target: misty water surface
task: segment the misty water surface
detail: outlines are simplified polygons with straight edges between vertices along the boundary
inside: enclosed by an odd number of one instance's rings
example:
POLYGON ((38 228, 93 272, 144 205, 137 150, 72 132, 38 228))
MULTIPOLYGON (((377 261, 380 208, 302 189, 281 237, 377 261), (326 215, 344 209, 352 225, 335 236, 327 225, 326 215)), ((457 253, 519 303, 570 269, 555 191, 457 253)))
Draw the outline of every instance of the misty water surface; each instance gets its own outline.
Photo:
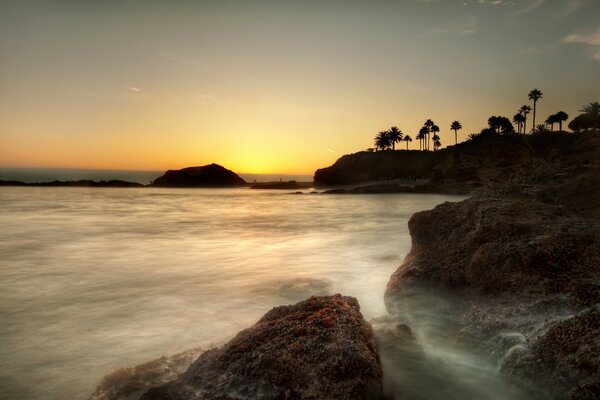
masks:
POLYGON ((285 192, 257 191, 246 189, 167 189, 0 188, 0 321, 0 391, 5 399, 87 399, 100 379, 112 370, 191 348, 223 342, 258 319, 273 306, 294 303, 310 295, 340 293, 357 297, 367 320, 385 313, 383 298, 386 283, 411 246, 406 222, 414 212, 431 208, 445 200, 456 201, 458 197, 435 195, 291 195, 285 192))

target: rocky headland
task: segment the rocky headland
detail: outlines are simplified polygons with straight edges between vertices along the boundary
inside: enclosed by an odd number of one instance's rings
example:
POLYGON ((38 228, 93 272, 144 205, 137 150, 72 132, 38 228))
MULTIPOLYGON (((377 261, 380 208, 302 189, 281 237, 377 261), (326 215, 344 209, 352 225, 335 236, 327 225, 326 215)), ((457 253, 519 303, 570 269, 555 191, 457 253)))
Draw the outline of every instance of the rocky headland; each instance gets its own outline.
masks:
POLYGON ((600 145, 600 136, 592 134, 575 135, 558 151, 548 152, 543 160, 537 157, 520 170, 500 181, 492 182, 469 199, 456 203, 445 203, 432 210, 415 214, 409 221, 413 249, 390 279, 385 297, 388 311, 402 320, 408 315, 416 293, 426 293, 443 299, 434 306, 451 319, 446 332, 467 345, 475 347, 494 359, 500 372, 513 384, 529 391, 530 398, 551 399, 600 399, 600 145))
POLYGON ((151 186, 162 187, 225 187, 242 186, 247 183, 234 172, 214 163, 209 165, 197 167, 189 167, 178 170, 169 170, 163 175, 159 177, 152 182, 151 186))
POLYGON ((330 166, 316 171, 314 177, 315 184, 321 187, 352 186, 349 188, 334 189, 329 193, 403 193, 407 192, 430 193, 472 193, 487 185, 496 181, 501 181, 521 170, 532 166, 536 161, 550 159, 567 151, 582 134, 569 134, 562 132, 548 132, 543 134, 525 135, 497 135, 483 136, 438 151, 396 150, 389 150, 374 152, 365 151, 343 156, 330 166))

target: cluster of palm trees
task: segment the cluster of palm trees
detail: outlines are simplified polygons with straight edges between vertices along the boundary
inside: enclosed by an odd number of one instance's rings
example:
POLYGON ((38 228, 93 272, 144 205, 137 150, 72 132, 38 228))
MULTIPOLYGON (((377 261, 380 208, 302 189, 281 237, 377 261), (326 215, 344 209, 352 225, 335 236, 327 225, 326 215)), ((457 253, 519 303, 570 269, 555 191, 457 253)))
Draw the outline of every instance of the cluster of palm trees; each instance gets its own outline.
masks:
POLYGON ((550 130, 553 132, 554 124, 559 123, 559 130, 562 131, 562 123, 570 118, 565 111, 560 111, 554 114, 549 115, 544 124, 536 124, 537 101, 543 98, 543 93, 538 89, 533 89, 528 93, 528 98, 533 101, 533 108, 528 105, 523 105, 513 117, 513 121, 517 126, 517 133, 526 133, 527 115, 533 110, 533 118, 531 132, 544 132, 548 130, 548 125, 550 126, 550 130))
MULTIPOLYGON (((548 116, 544 123, 536 125, 537 102, 543 98, 543 93, 538 89, 534 89, 529 92, 528 97, 533 103, 533 108, 525 103, 513 117, 512 123, 508 118, 501 116, 491 116, 488 120, 489 129, 483 130, 490 134, 511 134, 516 132, 513 123, 517 126, 517 133, 524 135, 527 131, 527 125, 528 115, 533 112, 531 133, 540 133, 554 130, 554 124, 559 124, 559 130, 562 131, 563 122, 567 121, 569 117, 567 113, 562 110, 548 116)), ((575 131, 600 128, 600 102, 593 102, 585 106, 579 111, 583 113, 571 121, 569 128, 575 131)), ((370 151, 377 150, 395 150, 395 144, 401 141, 406 142, 406 147, 408 151, 408 144, 414 139, 409 135, 404 135, 402 131, 393 125, 390 129, 379 132, 375 138, 375 149, 369 149, 370 151)), ((431 119, 427 119, 416 136, 419 141, 419 150, 428 151, 433 147, 434 152, 442 146, 439 134, 440 128, 431 119)), ((459 121, 453 121, 450 128, 455 134, 455 144, 457 144, 457 135, 462 126, 459 121)), ((471 139, 480 134, 470 134, 471 139)))
POLYGON ((557 112, 557 113, 549 115, 545 122, 546 125, 550 125, 551 129, 549 130, 553 131, 554 125, 554 124, 558 123, 559 125, 559 131, 562 131, 562 123, 567 120, 568 120, 569 117, 567 113, 563 111, 562 111, 557 112))
MULTIPOLYGON (((375 147, 374 150, 395 150, 395 144, 401 141, 406 142, 406 148, 408 151, 408 143, 414 141, 410 135, 404 135, 401 130, 394 126, 389 129, 384 131, 380 131, 376 136, 374 140, 375 147)), ((434 152, 441 147, 441 140, 439 135, 440 129, 431 119, 427 119, 416 137, 419 141, 419 146, 420 150, 430 150, 432 144, 434 152)), ((457 142, 457 131, 462 129, 462 124, 458 121, 453 121, 450 128, 455 134, 455 145, 457 142)))
POLYGON ((380 150, 385 150, 390 149, 395 150, 395 144, 401 141, 406 142, 406 148, 408 151, 408 143, 412 141, 412 137, 409 135, 404 135, 402 131, 395 126, 393 126, 389 129, 384 131, 380 131, 375 138, 375 149, 380 150))

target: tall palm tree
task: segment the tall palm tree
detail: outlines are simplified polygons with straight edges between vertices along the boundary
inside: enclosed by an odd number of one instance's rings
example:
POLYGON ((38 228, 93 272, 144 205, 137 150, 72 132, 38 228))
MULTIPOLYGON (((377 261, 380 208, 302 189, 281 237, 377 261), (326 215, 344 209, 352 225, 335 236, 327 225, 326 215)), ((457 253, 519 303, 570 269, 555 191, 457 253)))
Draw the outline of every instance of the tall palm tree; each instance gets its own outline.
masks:
POLYGON ((388 131, 388 137, 392 146, 392 150, 395 150, 395 143, 396 143, 402 140, 403 135, 402 131, 395 126, 392 126, 388 131))
POLYGON ((425 150, 425 142, 428 131, 428 127, 427 129, 424 125, 419 131, 417 138, 419 138, 420 142, 420 148, 421 150, 425 150))
POLYGON ((426 128, 425 139, 425 146, 426 150, 429 150, 430 146, 429 147, 430 134, 432 131, 432 129, 435 124, 431 119, 427 119, 425 123, 424 124, 424 128, 426 128))
POLYGON ((531 111, 532 110, 530 106, 526 105, 524 105, 520 108, 520 112, 524 117, 523 128, 523 132, 525 135, 526 131, 526 128, 527 116, 531 111))
POLYGON ((408 150, 409 141, 410 142, 412 142, 412 139, 410 135, 405 135, 403 139, 402 140, 406 142, 406 150, 408 150))
MULTIPOLYGON (((434 124, 431 128, 431 131, 434 135, 434 139, 437 135, 438 136, 438 142, 439 140, 439 136, 437 134, 441 131, 440 130, 439 126, 438 126, 434 124)), ((433 141, 435 142, 435 140, 433 141)), ((433 144, 435 145, 435 143, 433 144)))
POLYGON ((521 130, 526 120, 526 117, 520 112, 516 114, 515 114, 513 118, 513 122, 517 124, 518 132, 519 133, 521 133, 521 130))
POLYGON ((454 130, 455 136, 455 146, 457 143, 457 131, 463 128, 460 122, 456 120, 452 122, 450 129, 453 130, 454 130))
POLYGON ((555 119, 555 123, 556 121, 559 125, 559 131, 562 131, 562 123, 568 120, 569 117, 567 113, 563 111, 560 111, 555 114, 554 113, 555 119))
POLYGON ((383 150, 387 149, 391 145, 390 140, 388 135, 388 131, 380 131, 375 138, 374 142, 376 149, 383 150))
POLYGON ((536 116, 536 104, 538 100, 542 98, 543 94, 540 90, 536 89, 534 89, 529 92, 528 98, 533 101, 533 125, 535 128, 536 116))

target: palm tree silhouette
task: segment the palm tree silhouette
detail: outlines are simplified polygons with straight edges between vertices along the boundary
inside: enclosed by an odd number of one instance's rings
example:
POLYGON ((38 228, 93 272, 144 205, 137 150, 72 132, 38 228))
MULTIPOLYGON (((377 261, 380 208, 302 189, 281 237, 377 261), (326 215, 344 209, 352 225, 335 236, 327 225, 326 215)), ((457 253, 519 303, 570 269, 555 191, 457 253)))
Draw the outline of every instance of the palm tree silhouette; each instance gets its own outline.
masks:
POLYGON ((434 151, 438 151, 441 146, 441 142, 440 139, 438 135, 434 135, 433 138, 434 151))
POLYGON ((526 120, 526 117, 520 112, 516 114, 515 114, 513 118, 513 122, 517 124, 518 132, 519 133, 521 133, 521 130, 526 120))
POLYGON ((584 106, 580 111, 581 112, 585 114, 588 114, 592 116, 597 118, 600 117, 600 103, 596 101, 597 102, 592 102, 584 106))
POLYGON ((405 135, 403 139, 402 140, 406 142, 406 150, 408 150, 409 141, 410 142, 412 142, 412 139, 410 135, 405 135))
POLYGON ((523 132, 525 135, 526 131, 526 128, 527 116, 531 111, 532 110, 530 106, 526 105, 524 105, 520 108, 520 112, 524 117, 523 128, 523 132))
POLYGON ((402 131, 395 126, 393 126, 387 131, 388 133, 388 137, 392 146, 392 150, 395 150, 395 143, 396 143, 402 140, 403 135, 402 131))
POLYGON ((556 119, 556 114, 551 114, 553 115, 549 115, 545 121, 546 126, 547 125, 550 125, 550 130, 553 131, 553 127, 554 123, 558 122, 556 119))
POLYGON ((434 123, 431 119, 427 119, 425 123, 424 124, 424 128, 426 128, 425 139, 425 146, 426 150, 429 150, 429 144, 430 134, 432 131, 432 129, 435 124, 434 123))
POLYGON ((388 133, 388 131, 380 131, 375 138, 374 142, 376 149, 383 150, 387 149, 391 145, 388 133))
POLYGON ((548 131, 546 124, 539 124, 537 125, 536 125, 533 131, 536 133, 543 133, 548 131))
POLYGON ((424 126, 419 130, 419 134, 416 136, 420 141, 420 150, 425 150, 425 146, 424 142, 426 138, 427 132, 428 134, 428 129, 424 126))
POLYGON ((439 142, 439 136, 437 134, 440 132, 440 128, 436 125, 434 124, 431 128, 431 132, 435 135, 433 136, 434 142, 434 151, 435 149, 435 137, 437 136, 439 142))
POLYGON ((563 111, 560 111, 555 114, 554 113, 555 119, 555 123, 556 121, 559 125, 559 131, 562 131, 562 123, 568 120, 569 117, 567 113, 563 111))
POLYGON ((543 94, 540 90, 536 89, 534 89, 529 92, 528 98, 533 101, 533 125, 535 128, 536 116, 536 104, 538 100, 542 98, 543 94))
POLYGON ((455 136, 455 146, 457 143, 457 131, 463 128, 460 122, 456 120, 452 122, 450 129, 453 130, 454 130, 455 136))

